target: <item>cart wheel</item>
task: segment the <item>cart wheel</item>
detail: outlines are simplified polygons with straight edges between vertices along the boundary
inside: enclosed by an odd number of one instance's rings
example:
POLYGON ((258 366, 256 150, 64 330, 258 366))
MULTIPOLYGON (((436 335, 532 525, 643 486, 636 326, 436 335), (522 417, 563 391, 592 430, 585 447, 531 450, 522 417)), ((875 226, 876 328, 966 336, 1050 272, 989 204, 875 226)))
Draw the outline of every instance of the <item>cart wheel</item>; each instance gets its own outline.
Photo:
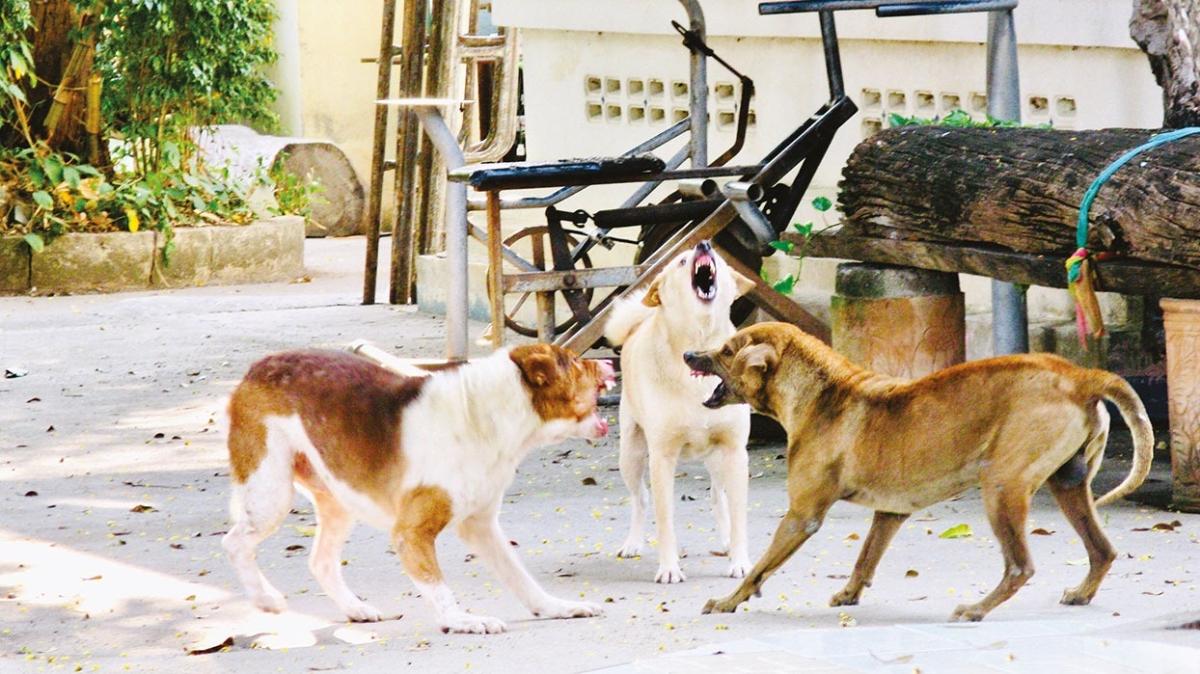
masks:
MULTIPOLYGON (((549 228, 545 226, 534 226, 519 230, 504 240, 504 245, 512 248, 540 269, 547 270, 553 269, 549 228)), ((532 316, 526 319, 521 319, 520 310, 528 304, 533 308, 536 304, 536 293, 506 293, 504 301, 506 327, 523 336, 538 337, 536 318, 532 316)), ((575 317, 567 310, 560 306, 555 314, 566 314, 566 319, 555 326, 555 334, 561 334, 576 324, 575 317)), ((593 266, 589 256, 585 254, 575 261, 575 269, 591 269, 593 266)), ((564 234, 573 249, 582 240, 582 235, 568 231, 564 234)), ((590 308, 595 289, 589 288, 577 292, 582 293, 590 308)), ((517 273, 522 271, 506 261, 504 273, 517 273)), ((492 291, 489 275, 489 296, 492 291)))
MULTIPOLYGON (((677 223, 673 224, 662 224, 644 228, 641 240, 635 260, 635 264, 642 264, 688 223, 677 223)), ((725 251, 752 269, 760 269, 763 257, 759 252, 745 249, 732 235, 722 231, 715 239, 716 243, 725 251)), ((755 305, 750 299, 740 298, 731 306, 731 320, 735 326, 739 326, 751 316, 755 309, 755 305)))

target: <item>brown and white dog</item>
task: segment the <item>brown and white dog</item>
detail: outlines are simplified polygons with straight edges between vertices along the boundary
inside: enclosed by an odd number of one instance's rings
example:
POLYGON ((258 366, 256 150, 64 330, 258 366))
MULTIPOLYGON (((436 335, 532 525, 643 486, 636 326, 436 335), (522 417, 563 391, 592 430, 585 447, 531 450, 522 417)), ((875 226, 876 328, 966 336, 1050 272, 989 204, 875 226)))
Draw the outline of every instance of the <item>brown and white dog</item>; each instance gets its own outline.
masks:
POLYGON ((750 425, 750 409, 744 405, 715 410, 701 408, 712 387, 692 375, 682 359, 683 352, 717 347, 736 331, 729 314, 733 302, 754 284, 731 268, 705 240, 691 250, 679 254, 653 281, 647 291, 618 302, 604 331, 613 345, 621 344, 622 388, 620 407, 620 470, 632 498, 630 534, 616 555, 627 558, 640 555, 644 544, 645 480, 648 465, 658 537, 658 568, 655 579, 659 583, 678 583, 686 579, 680 567, 673 523, 673 489, 676 464, 681 460, 703 460, 711 477, 711 501, 723 554, 729 557, 728 575, 740 579, 750 567, 746 533, 748 472, 747 442, 750 425))
POLYGON ((857 366, 796 326, 765 322, 740 331, 717 349, 684 356, 695 371, 718 376, 721 380, 705 405, 710 408, 746 403, 781 422, 788 434, 787 477, 789 508, 769 548, 738 588, 729 597, 709 601, 703 612, 730 612, 760 589, 762 582, 819 529, 827 511, 839 499, 873 508, 874 520, 847 586, 830 600, 833 606, 857 604, 862 590, 869 585, 885 548, 910 514, 980 485, 987 515, 1003 554, 1005 570, 999 585, 978 603, 958 606, 951 620, 977 621, 1014 594, 1034 573, 1024 530, 1032 496, 1045 483, 1089 552, 1090 570, 1082 584, 1063 593, 1062 604, 1089 604, 1116 555, 1100 527, 1095 508, 1132 492, 1148 476, 1153 452, 1153 432, 1142 403, 1127 382, 1112 373, 1078 367, 1061 358, 1044 354, 1006 356, 956 365, 912 381, 879 375, 857 366), (1102 401, 1114 402, 1134 435, 1134 463, 1128 478, 1094 503, 1090 484, 1102 461, 1111 419, 1102 401))
POLYGON ((597 412, 598 391, 614 384, 614 373, 608 361, 583 361, 564 349, 546 345, 522 346, 425 377, 405 377, 352 354, 329 351, 297 351, 268 356, 252 366, 229 402, 233 526, 222 543, 248 595, 259 608, 275 613, 285 609, 285 597, 265 579, 256 562, 255 547, 277 529, 291 506, 294 485, 313 502, 318 526, 309 566, 324 591, 352 621, 378 621, 382 614, 351 592, 341 574, 340 551, 356 519, 390 532, 404 568, 422 595, 430 601, 445 632, 498 633, 505 629, 500 620, 463 611, 445 582, 435 554, 435 539, 445 527, 454 525, 467 544, 534 615, 551 619, 599 615, 597 605, 552 597, 529 575, 501 529, 498 518, 502 497, 519 463, 531 449, 573 437, 596 439, 607 434, 608 424, 597 412))

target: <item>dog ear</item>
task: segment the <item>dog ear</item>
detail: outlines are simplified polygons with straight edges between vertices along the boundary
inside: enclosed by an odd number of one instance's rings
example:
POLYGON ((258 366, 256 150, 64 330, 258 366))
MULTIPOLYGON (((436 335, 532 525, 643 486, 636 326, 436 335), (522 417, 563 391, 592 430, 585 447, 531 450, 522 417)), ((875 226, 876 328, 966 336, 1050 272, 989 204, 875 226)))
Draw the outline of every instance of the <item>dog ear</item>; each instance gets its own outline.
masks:
POLYGON ((774 369, 778 362, 778 355, 775 349, 771 344, 765 343, 759 343, 746 347, 738 356, 743 359, 744 367, 748 369, 761 369, 764 373, 774 369))
POLYGON ((555 381, 559 373, 559 365, 556 358, 551 355, 540 353, 535 353, 516 361, 525 380, 533 387, 543 387, 555 381))
POLYGON ((736 290, 736 297, 740 297, 746 294, 756 286, 756 282, 752 279, 744 275, 733 269, 728 270, 733 278, 736 290))
POLYGON ((661 300, 659 292, 663 276, 661 275, 653 280, 642 299, 642 304, 648 307, 657 307, 661 305, 661 300))

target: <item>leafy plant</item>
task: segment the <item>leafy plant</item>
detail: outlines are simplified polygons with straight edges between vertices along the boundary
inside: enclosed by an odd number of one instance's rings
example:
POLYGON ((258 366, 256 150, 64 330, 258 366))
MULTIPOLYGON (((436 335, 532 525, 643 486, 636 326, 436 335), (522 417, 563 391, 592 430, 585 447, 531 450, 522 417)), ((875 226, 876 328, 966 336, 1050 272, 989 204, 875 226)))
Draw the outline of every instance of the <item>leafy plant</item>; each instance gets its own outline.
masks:
POLYGON ((269 209, 274 215, 302 215, 306 222, 310 220, 314 206, 327 202, 322 195, 324 188, 312 175, 301 177, 285 168, 286 155, 280 155, 269 169, 259 172, 259 182, 272 189, 277 204, 269 209))
POLYGON ((943 117, 923 118, 915 116, 909 117, 896 113, 891 113, 888 118, 890 128, 909 126, 943 126, 955 128, 1052 128, 1050 122, 1036 125, 1024 125, 1019 122, 1007 120, 1000 120, 988 115, 982 120, 976 120, 967 112, 960 108, 956 108, 943 117))
POLYGON ((27 0, 0 0, 0 133, 0 140, 7 134, 7 129, 16 129, 25 140, 31 142, 26 108, 29 103, 23 86, 34 86, 36 82, 33 57, 27 36, 32 28, 32 21, 27 0))
POLYGON ((178 152, 182 160, 191 157, 194 147, 188 129, 242 120, 261 129, 274 130, 279 122, 270 107, 277 94, 262 72, 277 58, 271 46, 271 23, 274 9, 272 0, 136 0, 107 4, 99 28, 101 34, 97 49, 97 68, 106 82, 102 111, 115 136, 125 140, 139 172, 150 173, 161 171, 173 158, 170 152, 178 152))
MULTIPOLYGON (((165 260, 173 248, 173 226, 201 221, 241 223, 253 218, 246 193, 252 186, 237 184, 227 170, 208 167, 199 160, 191 133, 192 128, 238 121, 254 123, 261 129, 273 130, 278 123, 270 107, 276 93, 262 72, 276 58, 271 46, 272 0, 130 0, 126 1, 72 0, 75 8, 99 18, 72 32, 71 41, 96 41, 95 72, 103 76, 102 119, 111 139, 113 166, 99 167, 81 163, 72 155, 56 152, 30 132, 27 116, 28 93, 37 83, 29 40, 33 28, 29 0, 0 0, 0 144, 0 232, 20 234, 33 251, 40 251, 57 236, 68 231, 137 231, 151 227, 163 233, 165 260)), ((289 208, 307 208, 313 195, 309 185, 288 185, 281 192, 289 208)))

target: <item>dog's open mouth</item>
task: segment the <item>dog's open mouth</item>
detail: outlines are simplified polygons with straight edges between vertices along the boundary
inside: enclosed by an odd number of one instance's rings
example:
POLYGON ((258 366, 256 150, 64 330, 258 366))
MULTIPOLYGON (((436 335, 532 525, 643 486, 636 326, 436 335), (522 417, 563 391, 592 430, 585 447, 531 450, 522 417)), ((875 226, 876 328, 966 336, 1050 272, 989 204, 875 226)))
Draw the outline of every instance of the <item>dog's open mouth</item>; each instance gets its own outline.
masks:
POLYGON ((698 250, 694 257, 692 267, 692 286, 697 297, 704 302, 712 301, 716 297, 717 292, 716 262, 710 248, 706 250, 698 250))
POLYGON ((703 404, 706 408, 715 409, 721 407, 728 392, 727 385, 722 379, 708 399, 703 404))

